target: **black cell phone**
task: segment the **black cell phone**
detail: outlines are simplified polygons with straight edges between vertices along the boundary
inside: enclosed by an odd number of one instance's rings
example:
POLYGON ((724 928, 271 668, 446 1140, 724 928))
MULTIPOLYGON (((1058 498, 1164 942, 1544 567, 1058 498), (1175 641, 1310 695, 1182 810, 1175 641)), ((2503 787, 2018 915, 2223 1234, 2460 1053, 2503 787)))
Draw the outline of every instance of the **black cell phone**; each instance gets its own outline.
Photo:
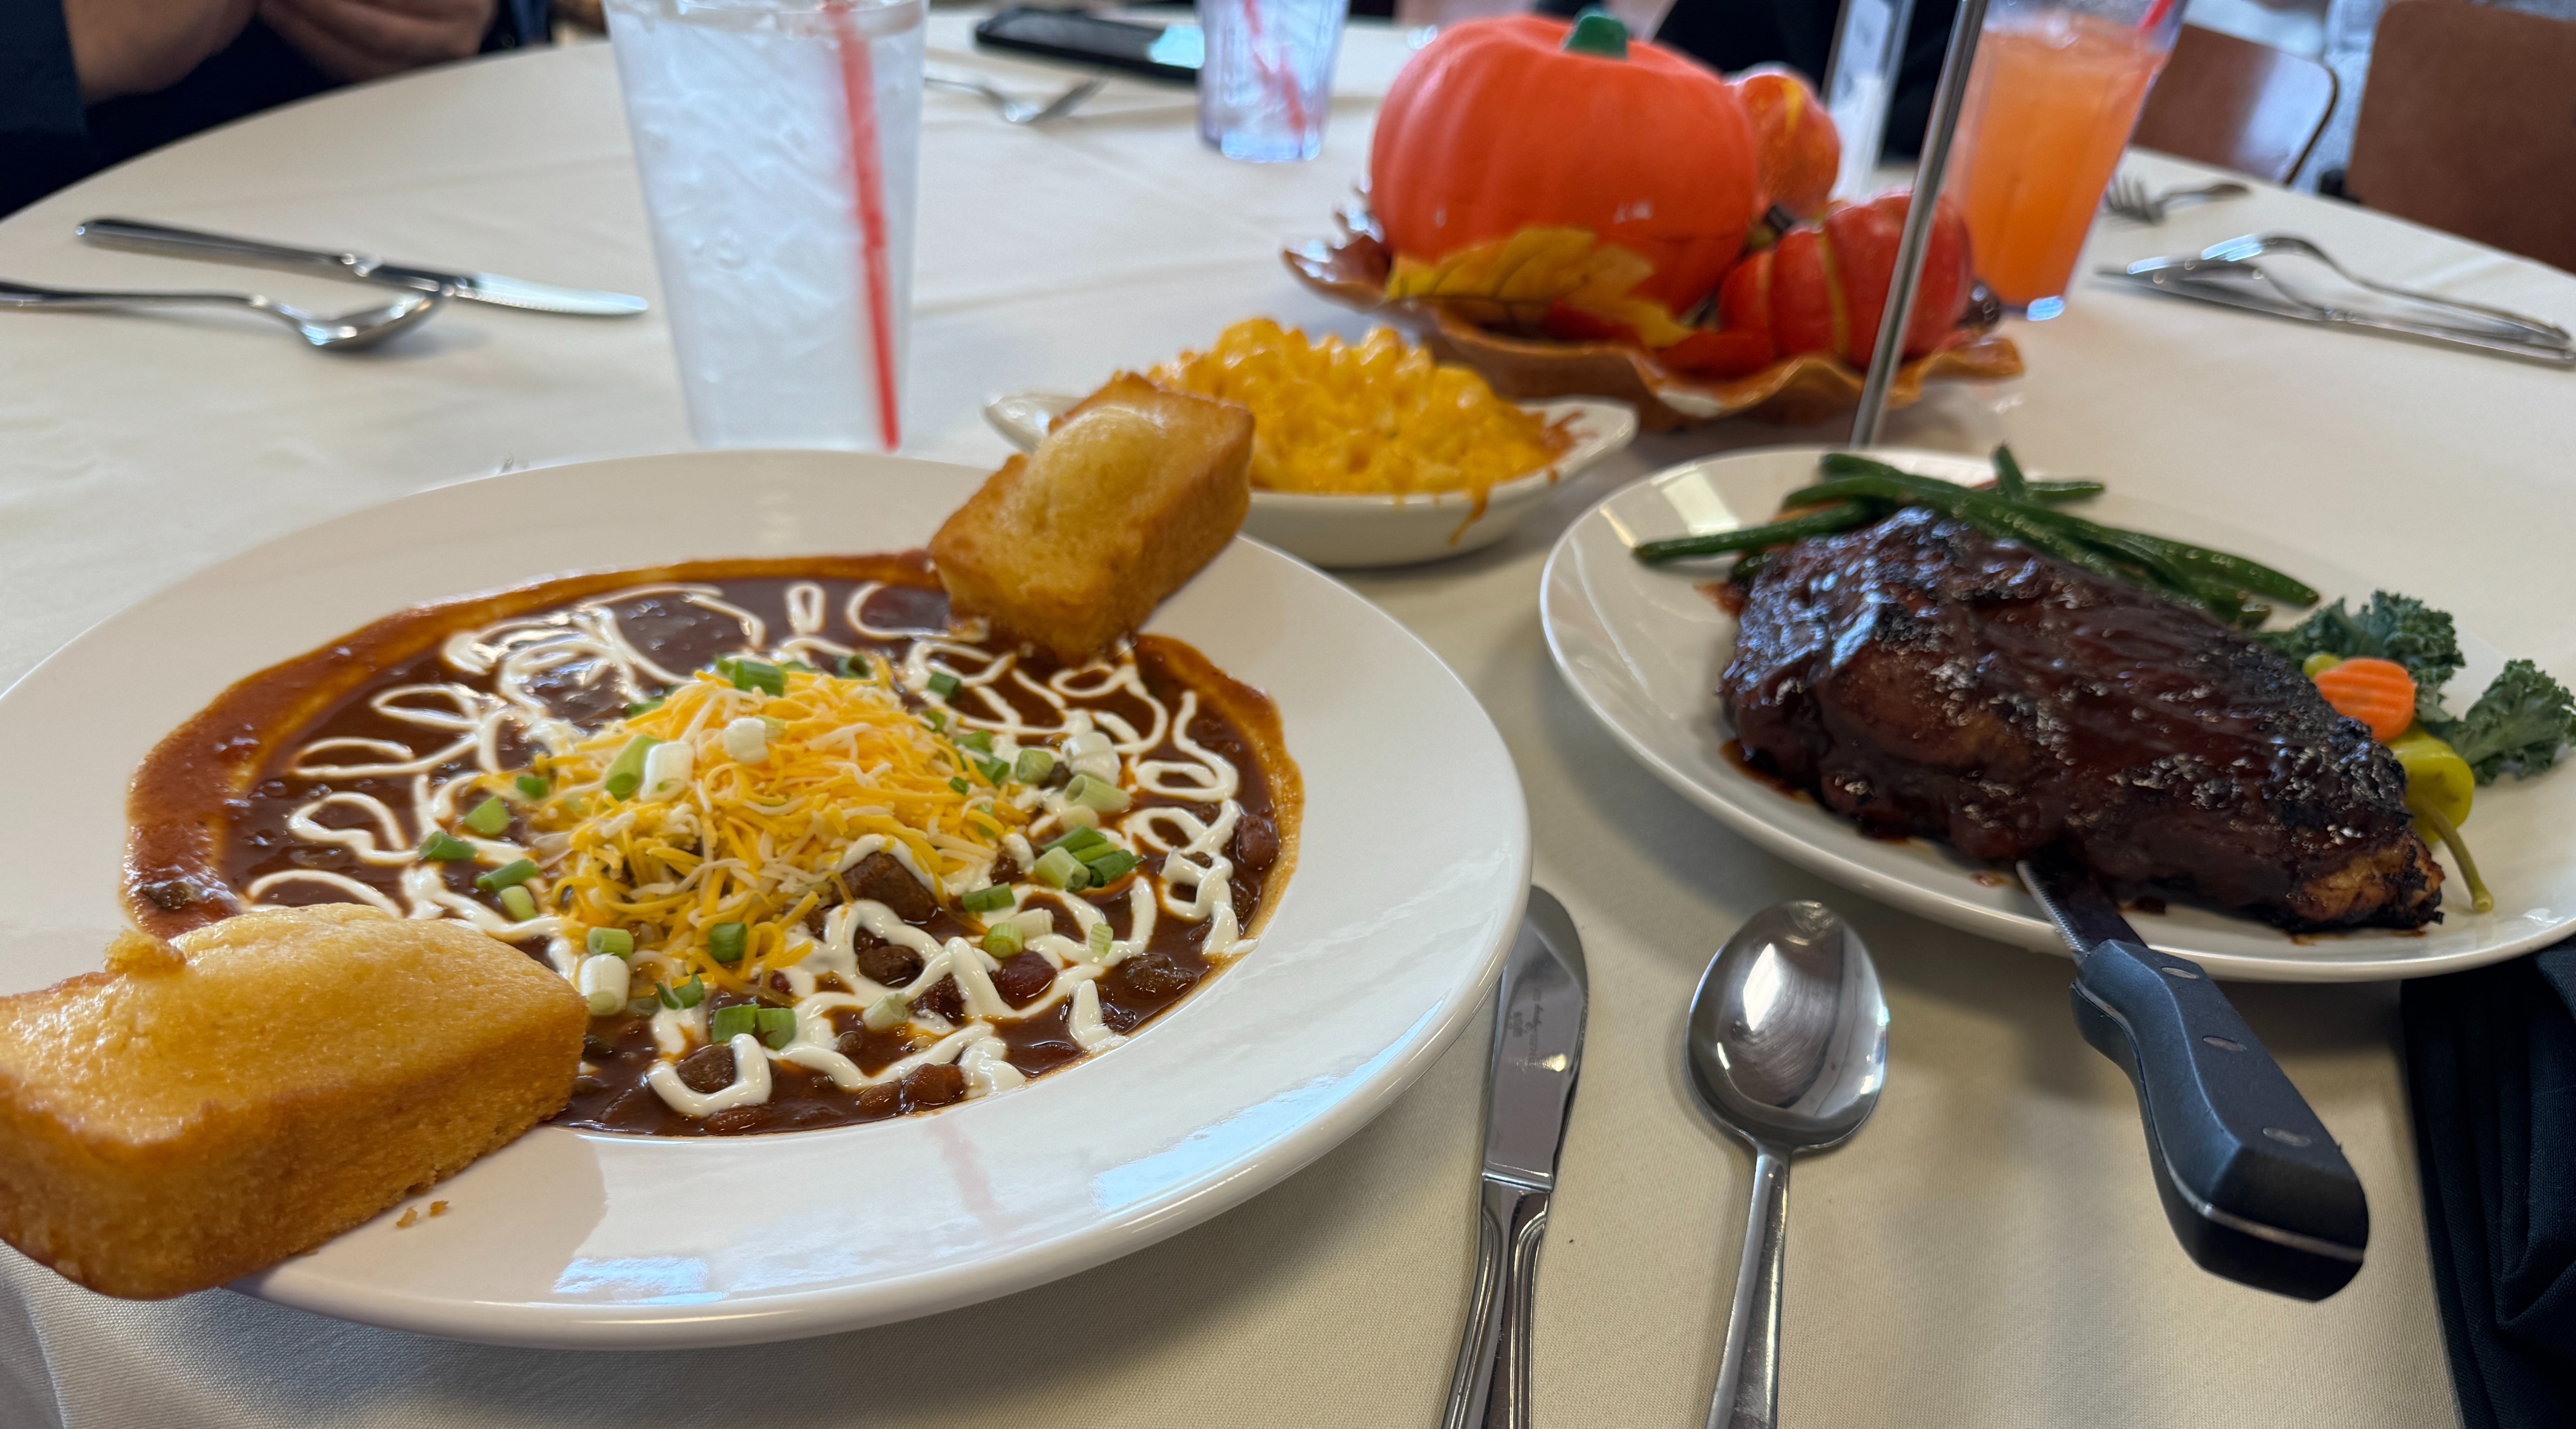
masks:
POLYGON ((1195 22, 1163 27, 1102 18, 1079 11, 1020 6, 1004 10, 975 25, 977 45, 1106 67, 1166 82, 1195 86, 1203 52, 1203 38, 1195 22))

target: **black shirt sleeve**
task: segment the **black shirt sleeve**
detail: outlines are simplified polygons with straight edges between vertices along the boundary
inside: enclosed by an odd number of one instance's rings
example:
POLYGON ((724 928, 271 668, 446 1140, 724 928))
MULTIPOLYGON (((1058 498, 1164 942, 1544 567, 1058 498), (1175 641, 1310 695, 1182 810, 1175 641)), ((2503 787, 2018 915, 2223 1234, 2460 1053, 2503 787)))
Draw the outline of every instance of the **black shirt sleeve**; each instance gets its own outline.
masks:
POLYGON ((85 116, 60 0, 0 0, 0 215, 12 211, 91 169, 85 116))

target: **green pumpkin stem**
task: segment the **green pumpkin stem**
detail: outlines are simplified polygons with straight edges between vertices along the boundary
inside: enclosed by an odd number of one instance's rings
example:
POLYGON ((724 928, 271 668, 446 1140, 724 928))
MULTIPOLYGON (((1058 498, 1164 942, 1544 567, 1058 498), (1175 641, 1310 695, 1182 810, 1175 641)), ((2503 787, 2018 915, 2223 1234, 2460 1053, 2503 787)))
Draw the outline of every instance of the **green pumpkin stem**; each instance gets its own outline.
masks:
POLYGON ((1564 51, 1623 61, 1627 56, 1629 33, 1626 26, 1607 10, 1595 5, 1585 7, 1577 16, 1562 45, 1564 51))

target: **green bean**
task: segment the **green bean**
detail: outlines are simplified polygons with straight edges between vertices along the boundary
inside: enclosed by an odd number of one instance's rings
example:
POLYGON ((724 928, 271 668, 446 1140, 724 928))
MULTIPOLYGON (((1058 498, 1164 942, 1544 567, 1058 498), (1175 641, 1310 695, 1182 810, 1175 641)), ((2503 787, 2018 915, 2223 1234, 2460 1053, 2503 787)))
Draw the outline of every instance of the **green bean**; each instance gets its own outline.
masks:
POLYGON ((2087 479, 2036 479, 2026 481, 2023 496, 2027 501, 2052 503, 2090 498, 2102 495, 2107 489, 2103 482, 2087 479))
POLYGON ((1993 450, 1992 459, 2000 494, 2008 500, 2020 501, 2026 498, 2028 491, 2028 481, 2008 446, 2000 444, 1993 450))
POLYGON ((2173 559, 2202 568, 2242 589, 2250 590, 2302 606, 2315 605, 2321 597, 2316 590, 2293 577, 2253 561, 2226 553, 2137 532, 2138 538, 2164 548, 2173 559))
POLYGON ((1846 530, 1869 519, 1869 508, 1861 502, 1841 502, 1809 513, 1763 525, 1724 532, 1647 542, 1634 548, 1637 559, 1650 563, 1743 551, 1846 530))

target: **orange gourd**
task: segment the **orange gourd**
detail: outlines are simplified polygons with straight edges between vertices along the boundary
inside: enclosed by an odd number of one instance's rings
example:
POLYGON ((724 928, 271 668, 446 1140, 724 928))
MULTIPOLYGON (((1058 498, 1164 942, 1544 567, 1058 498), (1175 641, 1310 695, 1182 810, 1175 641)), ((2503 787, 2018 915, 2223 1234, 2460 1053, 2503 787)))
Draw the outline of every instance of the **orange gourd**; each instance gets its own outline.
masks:
MULTIPOLYGON (((1370 204, 1396 254, 1425 262, 1535 226, 1578 227, 1647 258, 1655 269, 1634 291, 1682 312, 1712 291, 1740 251, 1750 224, 1768 203, 1755 174, 1752 132, 1737 96, 1719 76, 1682 55, 1647 42, 1626 42, 1621 56, 1566 49, 1570 25, 1533 14, 1472 20, 1447 29, 1406 62, 1380 109, 1371 152, 1370 204)), ((1616 20, 1599 14, 1582 20, 1587 37, 1618 30, 1616 20)))
POLYGON ((1811 87, 1794 72, 1779 66, 1764 66, 1745 71, 1730 80, 1753 128, 1758 177, 1772 204, 1796 219, 1810 219, 1825 209, 1837 177, 1842 153, 1838 130, 1811 87))
MULTIPOLYGON (((1809 353, 1833 354, 1856 368, 1866 368, 1873 354, 1910 198, 1902 192, 1882 195, 1866 204, 1833 206, 1819 222, 1791 229, 1775 246, 1749 256, 1728 275, 1719 300, 1723 326, 1687 350, 1666 352, 1673 365, 1718 375, 1745 375, 1783 357, 1809 353)), ((1960 323, 1973 288, 1966 226, 1954 206, 1944 202, 1935 214, 1913 312, 1906 328, 1903 356, 1918 356, 1940 346, 1960 323)))

